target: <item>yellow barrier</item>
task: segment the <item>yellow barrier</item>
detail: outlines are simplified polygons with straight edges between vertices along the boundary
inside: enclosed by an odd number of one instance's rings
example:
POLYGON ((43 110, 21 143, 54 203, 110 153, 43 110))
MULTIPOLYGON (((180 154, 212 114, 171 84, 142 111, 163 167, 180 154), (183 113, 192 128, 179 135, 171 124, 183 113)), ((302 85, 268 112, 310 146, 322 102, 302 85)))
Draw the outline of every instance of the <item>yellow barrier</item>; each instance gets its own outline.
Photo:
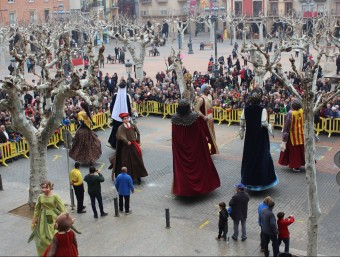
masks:
POLYGON ((145 105, 144 103, 138 104, 135 102, 133 104, 133 108, 136 109, 136 110, 139 115, 140 116, 144 117, 143 112, 145 112, 143 108, 145 105))
POLYGON ((101 130, 105 130, 104 127, 105 124, 106 126, 106 121, 105 114, 103 113, 100 113, 96 114, 92 116, 92 121, 93 119, 94 124, 91 124, 91 130, 97 129, 100 128, 101 130))
POLYGON ((147 115, 145 116, 149 116, 150 112, 152 114, 163 114, 164 112, 164 104, 154 101, 150 101, 146 102, 146 111, 147 115))
POLYGON ((60 148, 56 145, 58 144, 60 140, 59 141, 60 137, 59 139, 59 134, 60 130, 59 132, 54 134, 50 139, 47 146, 53 146, 58 149, 60 148))
POLYGON ((170 115, 171 116, 175 114, 178 106, 178 103, 173 103, 171 104, 163 104, 164 106, 164 111, 163 116, 162 120, 163 119, 168 115, 170 115))
POLYGON ((327 118, 325 119, 324 120, 324 132, 325 130, 328 134, 328 138, 329 137, 333 134, 331 133, 340 133, 340 118, 327 118))
POLYGON ((217 106, 213 107, 213 119, 219 122, 218 125, 220 125, 225 118, 226 114, 225 115, 226 110, 220 107, 215 107, 217 106))
POLYGON ((286 114, 282 113, 278 114, 277 119, 275 117, 275 113, 274 115, 273 113, 269 115, 269 120, 268 122, 272 124, 273 127, 279 127, 283 129, 284 125, 285 119, 286 114))
POLYGON ((238 122, 240 122, 240 118, 242 113, 242 109, 227 109, 226 112, 226 121, 228 122, 228 126, 230 126, 232 122, 240 123, 238 122))
MULTIPOLYGON (((140 104, 134 103, 134 108, 138 111, 139 115, 143 116, 143 113, 150 114, 159 114, 163 115, 163 119, 168 115, 173 116, 176 112, 178 103, 168 104, 159 103, 154 101, 147 102, 144 102, 140 104)), ((6 163, 7 160, 22 155, 27 158, 27 153, 29 150, 28 145, 25 139, 23 139, 16 143, 12 142, 8 142, 0 145, 1 156, 0 157, 0 161, 4 166, 8 166, 6 163)), ((228 121, 228 126, 230 126, 232 122, 239 123, 242 111, 242 109, 223 109, 220 107, 213 107, 213 118, 217 121, 219 125, 224 121, 228 121)), ((317 135, 323 131, 327 132, 329 138, 334 133, 340 133, 340 118, 333 119, 329 118, 326 119, 322 118, 320 122, 314 125, 315 130, 317 135)), ((57 144, 61 141, 63 141, 62 132, 65 128, 70 131, 73 136, 76 132, 78 125, 72 122, 69 126, 62 126, 59 130, 59 132, 54 134, 48 142, 48 146, 53 146, 58 149, 57 144)), ((91 129, 99 128, 104 130, 104 126, 110 127, 111 118, 109 111, 105 113, 100 113, 93 116, 93 120, 96 124, 91 126, 91 129)), ((275 123, 275 114, 270 114, 267 120, 275 126, 283 128, 284 126, 285 114, 280 114, 275 123)))
POLYGON ((1 156, 0 161, 3 165, 7 167, 9 165, 5 162, 8 160, 21 155, 26 158, 28 158, 27 154, 28 150, 28 146, 26 141, 27 140, 23 139, 18 142, 7 142, 0 145, 1 156))
MULTIPOLYGON (((316 135, 319 135, 320 132, 325 130, 325 119, 321 117, 320 118, 320 122, 316 124, 314 124, 314 129, 316 133, 316 135)), ((340 131, 336 132, 339 133, 339 132, 340 131)))

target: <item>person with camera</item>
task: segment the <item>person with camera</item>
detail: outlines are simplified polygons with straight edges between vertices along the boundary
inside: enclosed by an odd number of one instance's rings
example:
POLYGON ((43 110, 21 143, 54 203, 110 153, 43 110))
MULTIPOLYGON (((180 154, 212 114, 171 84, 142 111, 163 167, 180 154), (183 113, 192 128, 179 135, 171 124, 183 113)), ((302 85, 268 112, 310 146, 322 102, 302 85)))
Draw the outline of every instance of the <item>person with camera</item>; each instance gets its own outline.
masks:
POLYGON ((96 207, 95 200, 97 199, 101 215, 103 217, 108 215, 108 213, 104 212, 101 190, 101 183, 104 182, 104 178, 102 174, 93 166, 90 166, 89 170, 89 174, 88 174, 84 177, 84 181, 87 182, 88 186, 88 192, 89 196, 90 196, 92 209, 94 214, 94 218, 98 219, 98 215, 96 207))

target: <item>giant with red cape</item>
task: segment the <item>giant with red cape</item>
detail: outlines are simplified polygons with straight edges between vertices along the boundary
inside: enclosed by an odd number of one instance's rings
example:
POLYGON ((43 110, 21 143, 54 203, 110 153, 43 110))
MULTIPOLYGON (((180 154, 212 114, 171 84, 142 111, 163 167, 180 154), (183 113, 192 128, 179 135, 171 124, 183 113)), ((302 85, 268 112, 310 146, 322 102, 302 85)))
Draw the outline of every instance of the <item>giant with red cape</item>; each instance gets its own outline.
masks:
POLYGON ((219 176, 211 158, 206 137, 198 119, 198 114, 190 110, 189 103, 185 100, 181 100, 178 106, 176 114, 172 116, 172 140, 173 162, 173 194, 177 196, 191 196, 209 193, 220 186, 220 181, 219 176))

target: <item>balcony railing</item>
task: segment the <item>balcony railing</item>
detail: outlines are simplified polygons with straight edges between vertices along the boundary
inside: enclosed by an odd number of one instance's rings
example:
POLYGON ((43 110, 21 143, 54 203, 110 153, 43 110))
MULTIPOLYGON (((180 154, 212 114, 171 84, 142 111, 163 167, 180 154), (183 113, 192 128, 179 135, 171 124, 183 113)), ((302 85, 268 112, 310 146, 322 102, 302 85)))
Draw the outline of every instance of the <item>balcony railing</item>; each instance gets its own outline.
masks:
POLYGON ((140 0, 140 3, 143 4, 151 4, 152 2, 152 0, 140 0))

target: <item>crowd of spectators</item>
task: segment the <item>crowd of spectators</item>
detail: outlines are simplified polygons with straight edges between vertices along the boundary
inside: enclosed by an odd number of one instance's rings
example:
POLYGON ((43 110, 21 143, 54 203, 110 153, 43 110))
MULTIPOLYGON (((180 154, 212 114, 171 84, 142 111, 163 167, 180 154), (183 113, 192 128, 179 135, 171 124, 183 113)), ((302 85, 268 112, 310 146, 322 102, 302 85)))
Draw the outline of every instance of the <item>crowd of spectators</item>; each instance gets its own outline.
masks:
MULTIPOLYGON (((289 89, 273 76, 268 77, 261 85, 254 85, 254 73, 249 67, 245 57, 242 68, 237 55, 233 57, 231 55, 227 58, 227 63, 224 63, 224 58, 219 57, 219 77, 215 78, 209 71, 203 73, 196 71, 192 72, 192 84, 194 88, 196 97, 199 97, 201 93, 200 87, 207 82, 211 87, 211 94, 213 98, 213 106, 220 107, 226 109, 240 109, 247 105, 249 94, 254 88, 260 88, 263 94, 261 103, 267 110, 269 114, 275 114, 275 121, 279 122, 279 115, 287 113, 290 108, 290 103, 293 96, 289 89)), ((155 101, 160 103, 169 104, 177 102, 180 98, 177 76, 175 72, 171 72, 159 71, 154 77, 146 76, 141 80, 132 78, 128 91, 134 101, 138 104, 148 101, 155 101)), ((89 87, 84 89, 91 96, 97 95, 99 90, 103 97, 102 98, 101 106, 92 110, 92 114, 109 111, 111 101, 113 95, 117 89, 117 85, 123 81, 126 82, 124 77, 119 78, 116 72, 112 75, 106 72, 105 77, 98 67, 94 67, 101 85, 100 89, 89 87)), ((26 118, 32 121, 35 127, 39 128, 45 103, 37 92, 26 92, 23 98, 26 118)), ((7 111, 2 111, 0 118, 0 144, 7 141, 16 142, 21 140, 22 136, 19 132, 12 129, 11 122, 11 114, 7 111)), ((64 108, 64 117, 60 124, 68 126, 71 123, 78 123, 78 114, 81 100, 79 96, 75 96, 66 100, 64 108)), ((340 118, 339 105, 340 107, 340 96, 337 96, 321 109, 318 115, 314 116, 317 122, 320 117, 329 118, 340 118)), ((317 82, 317 90, 325 93, 330 91, 332 86, 329 80, 323 78, 321 73, 317 82)), ((297 91, 303 96, 304 92, 301 86, 301 82, 293 72, 287 72, 286 74, 297 91)), ((86 77, 86 71, 79 69, 77 71, 83 79, 86 77)), ((310 65, 312 59, 308 58, 306 65, 310 65)), ((182 68, 184 74, 189 72, 186 68, 182 68)), ((213 57, 208 61, 214 63, 213 57)))

